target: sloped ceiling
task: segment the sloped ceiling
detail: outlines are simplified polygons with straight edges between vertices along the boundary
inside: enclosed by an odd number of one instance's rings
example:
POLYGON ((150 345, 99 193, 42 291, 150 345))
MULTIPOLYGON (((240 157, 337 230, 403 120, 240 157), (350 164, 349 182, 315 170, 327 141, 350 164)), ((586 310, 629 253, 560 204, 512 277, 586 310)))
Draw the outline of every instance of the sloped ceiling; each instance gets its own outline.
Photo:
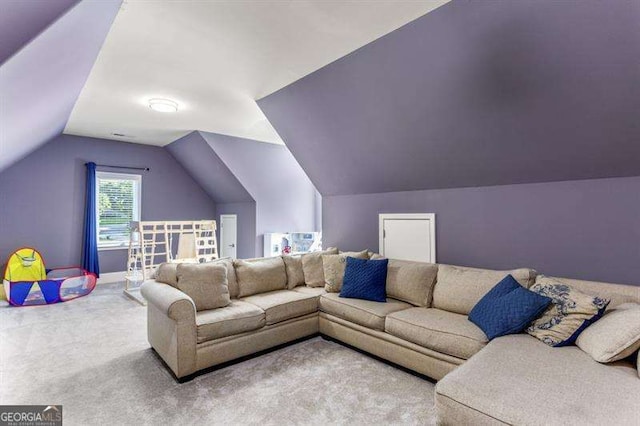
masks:
MULTIPOLYGON (((79 94, 98 54, 112 22, 119 9, 121 0, 84 0, 63 15, 0 66, 0 171, 62 132, 79 94)), ((27 9, 49 11, 47 17, 54 19, 57 11, 64 12, 64 2, 53 2, 60 6, 57 10, 47 2, 35 1, 22 1, 20 7, 21 13, 16 12, 15 16, 28 16, 27 9)), ((22 34, 18 41, 4 46, 5 52, 10 52, 37 32, 38 27, 47 25, 46 19, 39 19, 39 24, 22 34)), ((5 16, 5 3, 0 10, 2 28, 15 29, 21 27, 14 22, 6 28, 3 21, 14 16, 11 12, 5 16)))
POLYGON ((163 146, 196 129, 266 142, 283 143, 254 101, 279 89, 443 4, 449 0, 367 0, 347 1, 305 0, 286 1, 278 0, 207 0, 203 1, 127 0, 117 18, 101 53, 67 123, 64 133, 163 146), (181 106, 177 114, 159 114, 149 109, 148 100, 155 97, 170 98, 181 106))
POLYGON ((323 196, 331 195, 507 184, 640 175, 640 3, 623 0, 601 0, 489 2, 455 0, 257 102, 323 196))
POLYGON ((178 162, 184 167, 194 180, 200 184, 215 203, 231 203, 255 201, 242 184, 206 141, 200 132, 195 131, 165 147, 178 162))
POLYGON ((80 0, 51 0, 35 2, 36 1, 14 0, 3 0, 0 6, 0 65, 23 47, 74 5, 80 0))

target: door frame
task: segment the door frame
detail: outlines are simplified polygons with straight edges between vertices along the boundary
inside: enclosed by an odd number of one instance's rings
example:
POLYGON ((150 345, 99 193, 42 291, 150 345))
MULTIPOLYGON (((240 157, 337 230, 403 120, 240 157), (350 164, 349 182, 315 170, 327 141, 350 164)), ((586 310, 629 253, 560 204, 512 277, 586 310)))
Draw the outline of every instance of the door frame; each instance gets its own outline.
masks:
POLYGON ((221 248, 220 252, 220 256, 221 258, 223 254, 222 251, 225 246, 224 247, 223 229, 222 231, 223 218, 235 218, 236 226, 236 240, 235 245, 236 257, 237 259, 238 249, 238 229, 237 225, 238 221, 238 215, 236 214, 221 214, 220 217, 220 248, 221 248))
POLYGON ((430 252, 431 254, 430 263, 436 263, 436 217, 435 213, 402 213, 398 214, 384 213, 379 213, 379 250, 381 255, 385 257, 384 248, 384 221, 389 219, 394 220, 429 220, 430 232, 430 252))

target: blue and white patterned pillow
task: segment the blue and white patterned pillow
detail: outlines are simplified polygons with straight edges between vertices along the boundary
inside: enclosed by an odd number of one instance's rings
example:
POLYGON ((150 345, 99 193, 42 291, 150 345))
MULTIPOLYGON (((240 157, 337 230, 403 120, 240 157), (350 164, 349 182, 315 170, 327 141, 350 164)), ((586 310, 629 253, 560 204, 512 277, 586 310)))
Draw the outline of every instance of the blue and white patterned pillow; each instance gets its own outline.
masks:
POLYGON ((558 347, 572 345, 583 330, 602 316, 610 300, 585 294, 558 280, 543 276, 538 276, 535 283, 530 290, 544 296, 551 298, 553 302, 541 316, 530 324, 526 332, 551 346, 558 347))

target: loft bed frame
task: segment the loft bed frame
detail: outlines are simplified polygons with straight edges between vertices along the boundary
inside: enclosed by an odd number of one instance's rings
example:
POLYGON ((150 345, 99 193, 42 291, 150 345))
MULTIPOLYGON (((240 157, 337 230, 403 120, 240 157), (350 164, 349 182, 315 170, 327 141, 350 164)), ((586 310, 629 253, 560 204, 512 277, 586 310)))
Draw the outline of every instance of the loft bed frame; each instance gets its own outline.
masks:
POLYGON ((216 236, 216 220, 197 220, 195 221, 137 221, 131 222, 131 226, 124 294, 142 305, 146 305, 146 302, 139 292, 139 284, 151 278, 160 264, 169 262, 182 263, 200 263, 209 262, 218 258, 218 252, 216 236))

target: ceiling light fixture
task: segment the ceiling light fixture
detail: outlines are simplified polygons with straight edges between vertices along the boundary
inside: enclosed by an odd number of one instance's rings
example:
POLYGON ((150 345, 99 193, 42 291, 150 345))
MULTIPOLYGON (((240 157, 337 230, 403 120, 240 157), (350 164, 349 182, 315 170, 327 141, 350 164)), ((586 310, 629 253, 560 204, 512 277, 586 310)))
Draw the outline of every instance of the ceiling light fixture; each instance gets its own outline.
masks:
POLYGON ((155 111, 162 112, 178 112, 178 103, 174 101, 168 99, 158 98, 149 99, 148 104, 151 109, 155 111))

